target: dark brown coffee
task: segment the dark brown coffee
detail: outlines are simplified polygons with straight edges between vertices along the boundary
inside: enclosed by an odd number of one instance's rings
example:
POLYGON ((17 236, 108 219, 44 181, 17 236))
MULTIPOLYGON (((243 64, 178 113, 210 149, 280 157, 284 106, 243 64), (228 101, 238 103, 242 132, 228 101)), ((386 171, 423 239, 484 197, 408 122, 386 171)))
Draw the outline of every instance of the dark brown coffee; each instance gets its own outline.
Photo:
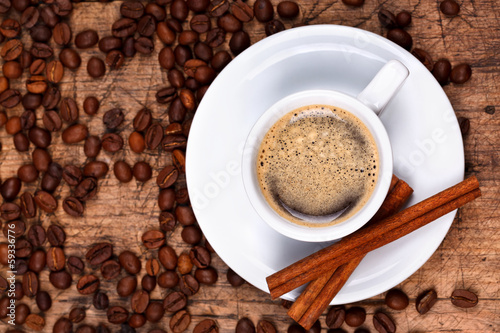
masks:
POLYGON ((299 225, 314 227, 333 225, 349 219, 363 207, 370 197, 375 187, 378 168, 378 151, 374 140, 368 128, 355 116, 349 112, 339 108, 323 105, 312 105, 291 111, 276 122, 267 133, 262 141, 257 159, 257 177, 263 194, 268 203, 279 215, 299 225))

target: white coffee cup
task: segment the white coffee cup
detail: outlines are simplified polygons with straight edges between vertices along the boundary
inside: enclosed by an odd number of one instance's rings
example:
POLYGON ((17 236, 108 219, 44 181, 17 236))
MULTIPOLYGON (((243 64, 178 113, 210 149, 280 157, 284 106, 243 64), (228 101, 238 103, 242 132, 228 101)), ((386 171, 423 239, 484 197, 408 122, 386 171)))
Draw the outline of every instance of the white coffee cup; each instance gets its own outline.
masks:
POLYGON ((245 144, 242 163, 242 174, 245 190, 250 202, 260 217, 270 226, 278 232, 288 237, 302 241, 317 242, 328 241, 341 238, 357 230, 370 220, 380 207, 388 192, 393 172, 393 163, 392 150, 387 131, 378 116, 403 84, 409 74, 408 69, 400 62, 396 60, 391 60, 381 69, 367 86, 356 98, 337 91, 323 90, 310 90, 298 92, 281 99, 264 112, 255 124, 250 132, 245 144), (310 227, 292 222, 281 216, 268 204, 261 190, 257 176, 257 154, 262 141, 269 129, 284 115, 296 109, 311 105, 328 105, 341 108, 356 116, 367 127, 374 139, 379 155, 379 168, 374 190, 366 203, 352 216, 346 220, 337 224, 326 226, 310 227))

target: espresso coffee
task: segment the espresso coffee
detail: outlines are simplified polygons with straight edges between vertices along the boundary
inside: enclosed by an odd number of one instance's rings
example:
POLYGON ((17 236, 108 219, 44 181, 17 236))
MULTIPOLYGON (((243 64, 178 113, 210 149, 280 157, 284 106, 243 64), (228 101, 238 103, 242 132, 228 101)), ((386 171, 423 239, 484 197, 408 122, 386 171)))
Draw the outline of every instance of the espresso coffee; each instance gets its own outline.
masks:
POLYGON ((368 128, 355 116, 349 112, 340 108, 323 105, 311 105, 291 111, 278 120, 269 130, 262 141, 257 158, 257 176, 261 190, 268 204, 282 217, 297 224, 312 227, 321 227, 336 224, 348 219, 362 208, 370 197, 376 185, 379 159, 376 144, 368 128))

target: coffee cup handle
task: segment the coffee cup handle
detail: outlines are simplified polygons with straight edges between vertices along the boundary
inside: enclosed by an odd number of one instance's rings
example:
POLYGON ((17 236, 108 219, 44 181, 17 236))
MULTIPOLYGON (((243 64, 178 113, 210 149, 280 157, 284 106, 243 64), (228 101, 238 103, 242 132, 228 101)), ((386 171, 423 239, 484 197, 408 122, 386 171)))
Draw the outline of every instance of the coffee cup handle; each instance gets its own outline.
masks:
POLYGON ((372 80, 356 98, 375 112, 379 116, 388 103, 401 87, 409 74, 409 70, 399 61, 395 60, 391 60, 385 64, 372 80))

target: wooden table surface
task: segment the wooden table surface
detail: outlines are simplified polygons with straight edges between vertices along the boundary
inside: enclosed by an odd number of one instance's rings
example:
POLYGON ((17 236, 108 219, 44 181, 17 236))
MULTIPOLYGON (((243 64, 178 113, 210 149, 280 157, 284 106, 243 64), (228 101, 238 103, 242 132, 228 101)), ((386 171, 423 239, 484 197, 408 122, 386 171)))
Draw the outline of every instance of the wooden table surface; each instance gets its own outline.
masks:
MULTIPOLYGON (((301 12, 297 19, 284 22, 287 28, 301 21, 310 24, 329 23, 359 27, 382 35, 386 33, 377 19, 378 9, 384 8, 397 12, 404 10, 412 12, 413 22, 407 30, 414 37, 414 46, 428 50, 435 60, 442 57, 448 58, 453 65, 464 62, 472 66, 472 79, 463 85, 448 84, 444 88, 458 116, 470 118, 470 131, 464 138, 466 175, 477 175, 484 196, 460 210, 446 238, 431 258, 413 275, 398 286, 410 296, 410 305, 403 311, 392 311, 383 304, 384 294, 354 304, 366 308, 368 318, 363 326, 373 331, 372 314, 381 308, 393 317, 400 332, 495 332, 500 330, 500 194, 500 156, 499 152, 500 126, 499 111, 495 112, 500 106, 500 57, 500 7, 496 0, 459 0, 461 11, 458 17, 448 18, 439 11, 439 1, 404 0, 400 1, 367 0, 365 6, 358 8, 348 7, 339 0, 299 0, 301 12), (455 288, 469 289, 479 296, 478 306, 468 309, 456 308, 448 299, 455 288), (415 297, 428 288, 436 289, 439 300, 429 313, 420 316, 415 309, 415 297)), ((27 225, 39 223, 46 227, 52 223, 63 226, 68 236, 64 250, 67 255, 83 256, 92 243, 100 241, 113 242, 117 254, 126 249, 134 251, 144 260, 156 254, 145 249, 141 242, 141 236, 144 231, 158 228, 157 185, 153 179, 144 184, 134 181, 121 185, 110 171, 101 182, 97 197, 87 203, 84 218, 71 218, 60 208, 53 214, 39 213, 39 217, 27 221, 27 225)), ((155 118, 168 125, 166 107, 157 103, 154 95, 159 88, 168 86, 167 73, 158 66, 157 55, 162 46, 155 35, 156 47, 152 56, 137 55, 119 70, 108 71, 102 79, 91 79, 86 72, 86 62, 93 54, 103 58, 96 46, 82 52, 82 66, 76 71, 66 70, 61 86, 62 95, 75 98, 80 108, 86 95, 95 95, 101 102, 100 114, 92 118, 81 112, 81 121, 88 124, 91 134, 102 135, 102 112, 115 107, 124 108, 127 117, 120 133, 126 139, 132 130, 131 122, 137 111, 145 106, 151 109, 155 118)), ((227 266, 215 254, 212 265, 219 271, 219 279, 214 286, 202 286, 197 294, 189 299, 188 310, 193 317, 188 332, 202 319, 209 318, 216 320, 221 332, 233 332, 239 318, 248 317, 256 324, 261 319, 270 320, 280 332, 285 332, 292 322, 279 300, 272 301, 269 295, 248 284, 235 288, 228 283, 226 277, 227 266)), ((106 320, 105 312, 96 310, 92 305, 92 298, 78 294, 74 285, 66 291, 54 290, 48 281, 48 269, 40 274, 42 289, 50 291, 53 298, 53 307, 43 315, 46 320, 45 332, 51 332, 54 322, 62 315, 67 315, 73 306, 79 304, 88 308, 85 323, 95 325, 106 320)), ((109 36, 111 23, 119 17, 120 0, 111 3, 87 2, 76 4, 69 20, 74 33, 87 29, 96 29, 101 37, 109 36)), ((0 154, 0 174, 2 179, 15 175, 19 166, 30 161, 31 154, 14 151, 11 137, 1 128, 0 134, 3 150, 0 154)), ((123 158, 130 164, 144 159, 154 167, 154 178, 162 167, 171 163, 170 154, 158 151, 138 155, 131 152, 128 147, 115 155, 102 152, 97 159, 112 163, 123 158)), ((60 134, 55 134, 50 150, 54 160, 62 164, 84 165, 83 144, 68 146, 62 143, 60 134)), ((111 305, 122 304, 128 308, 130 301, 117 296, 114 282, 103 281, 100 288, 108 293, 111 305)), ((254 21, 244 25, 253 43, 265 37, 263 25, 254 21)), ((179 226, 167 239, 179 255, 190 248, 181 241, 179 226)), ((147 332, 147 328, 162 327, 169 331, 168 324, 171 314, 167 314, 159 323, 141 328, 137 332, 147 332)), ((152 294, 153 299, 162 299, 168 291, 157 287, 152 294)), ((69 190, 66 184, 56 191, 57 198, 64 198, 69 190)), ((33 300, 25 297, 21 302, 29 304, 33 313, 39 312, 33 300)), ((9 116, 21 114, 21 105, 7 111, 9 116)), ((11 85, 25 92, 23 84, 18 80, 11 85)), ((35 192, 36 185, 23 185, 23 190, 35 192)), ((3 318, 0 331, 5 331, 8 326, 3 318)), ((37 112, 40 125, 43 112, 41 107, 37 112)), ((11 10, 8 15, 19 19, 19 14, 11 10)), ((355 330, 344 324, 343 328, 350 333, 355 330)), ((326 329, 324 314, 321 320, 324 333, 326 329)), ((108 325, 114 332, 120 328, 115 325, 108 325)), ((29 37, 24 36, 25 44, 31 43, 29 37)), ((6 242, 5 237, 0 234, 0 242, 6 242)), ((8 270, 4 266, 2 276, 8 270)), ((279 1, 272 0, 275 7, 279 1)))

